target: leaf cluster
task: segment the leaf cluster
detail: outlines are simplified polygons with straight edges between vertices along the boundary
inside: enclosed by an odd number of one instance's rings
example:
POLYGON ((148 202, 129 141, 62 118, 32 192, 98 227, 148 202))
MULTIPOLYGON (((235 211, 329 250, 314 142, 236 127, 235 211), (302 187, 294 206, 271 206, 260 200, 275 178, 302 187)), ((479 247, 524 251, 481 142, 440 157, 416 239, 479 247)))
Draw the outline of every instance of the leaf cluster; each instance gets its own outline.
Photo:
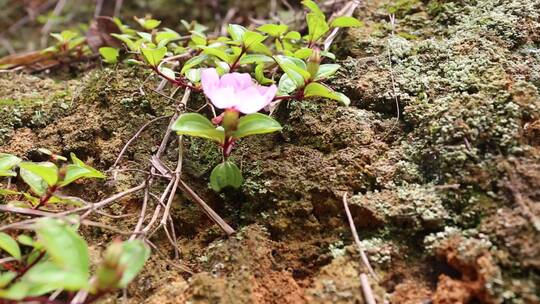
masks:
MULTIPOLYGON (((16 301, 22 301, 27 298, 43 296, 57 290, 72 292, 83 290, 93 294, 107 292, 126 287, 140 271, 149 257, 151 251, 142 241, 138 240, 114 243, 107 248, 105 258, 97 267, 96 275, 98 280, 91 281, 90 262, 88 245, 77 232, 76 226, 68 224, 63 220, 48 218, 42 218, 34 226, 35 237, 25 234, 21 234, 14 238, 0 231, 0 257, 5 254, 13 258, 14 263, 5 263, 0 265, 0 299, 16 301), (115 252, 114 256, 110 255, 111 250, 115 252), (111 270, 105 273, 104 269, 111 270)), ((77 218, 72 218, 70 222, 77 222, 77 218)))

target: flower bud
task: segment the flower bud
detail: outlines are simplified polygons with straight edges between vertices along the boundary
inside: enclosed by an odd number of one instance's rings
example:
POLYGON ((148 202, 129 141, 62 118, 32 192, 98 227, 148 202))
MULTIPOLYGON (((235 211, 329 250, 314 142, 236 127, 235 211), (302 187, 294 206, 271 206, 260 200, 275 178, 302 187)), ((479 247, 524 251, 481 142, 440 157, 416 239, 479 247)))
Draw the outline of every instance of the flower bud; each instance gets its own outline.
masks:
POLYGON ((119 263, 123 250, 122 242, 118 240, 114 240, 112 244, 109 245, 105 252, 104 257, 104 264, 108 266, 108 267, 115 268, 119 263))
POLYGON ((321 61, 321 57, 320 50, 321 49, 315 48, 312 53, 308 60, 307 69, 313 79, 315 77, 319 69, 321 61))
POLYGON ((239 113, 237 110, 233 109, 226 109, 223 116, 222 125, 225 130, 226 134, 229 134, 235 131, 236 131, 238 124, 239 117, 239 113))

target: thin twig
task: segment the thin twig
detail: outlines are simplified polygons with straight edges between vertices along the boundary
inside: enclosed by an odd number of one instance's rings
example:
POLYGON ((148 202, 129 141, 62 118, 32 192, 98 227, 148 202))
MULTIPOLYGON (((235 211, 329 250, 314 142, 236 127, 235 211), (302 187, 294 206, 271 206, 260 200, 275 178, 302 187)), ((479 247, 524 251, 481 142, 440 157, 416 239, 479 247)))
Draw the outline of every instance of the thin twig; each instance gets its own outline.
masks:
POLYGON ((56 214, 54 213, 48 212, 34 209, 26 208, 15 207, 7 205, 0 205, 0 211, 6 212, 15 213, 26 215, 36 216, 40 217, 47 216, 52 216, 56 214))
POLYGON ((114 168, 116 168, 122 157, 125 153, 130 145, 137 139, 146 128, 157 121, 171 116, 161 116, 153 119, 148 122, 141 127, 130 140, 126 143, 112 166, 114 168))
MULTIPOLYGON (((58 213, 47 213, 47 215, 42 215, 51 218, 61 218, 73 214, 75 214, 86 211, 86 213, 81 216, 81 219, 87 216, 91 213, 96 210, 104 207, 114 202, 123 197, 139 191, 145 187, 145 182, 140 185, 116 194, 103 200, 96 203, 92 203, 85 206, 70 210, 58 213)), ((34 218, 32 219, 26 220, 6 225, 0 227, 0 231, 1 231, 23 227, 34 224, 38 219, 34 218)), ((3 206, 0 205, 0 207, 5 207, 3 206)))
MULTIPOLYGON (((387 40, 387 55, 389 64, 389 68, 390 78, 392 86, 392 96, 395 102, 397 115, 396 116, 396 122, 389 131, 385 134, 383 138, 390 134, 394 129, 399 122, 400 116, 399 99, 397 93, 397 89, 394 71, 392 60, 391 46, 390 45, 389 40, 387 40)), ((395 15, 391 14, 389 18, 392 28, 391 35, 392 40, 395 35, 395 27, 396 23, 395 19, 395 15)))
POLYGON ((353 219, 348 206, 347 199, 347 193, 344 193, 343 198, 343 203, 353 237, 356 244, 362 260, 364 264, 367 268, 369 272, 373 277, 374 279, 378 281, 379 279, 378 277, 371 266, 368 258, 362 247, 362 245, 355 226, 353 219))
POLYGON ((141 230, 145 218, 149 197, 149 190, 147 186, 144 190, 144 195, 143 202, 140 215, 137 223, 132 234, 129 239, 129 240, 133 240, 141 230))
POLYGON ((360 276, 360 280, 364 297, 366 304, 376 304, 375 298, 374 297, 373 292, 369 283, 367 275, 365 273, 361 273, 360 276))
POLYGON ((229 225, 212 209, 188 186, 185 182, 181 180, 180 183, 180 188, 182 188, 186 194, 188 194, 203 210, 227 235, 231 235, 235 233, 235 230, 229 225))

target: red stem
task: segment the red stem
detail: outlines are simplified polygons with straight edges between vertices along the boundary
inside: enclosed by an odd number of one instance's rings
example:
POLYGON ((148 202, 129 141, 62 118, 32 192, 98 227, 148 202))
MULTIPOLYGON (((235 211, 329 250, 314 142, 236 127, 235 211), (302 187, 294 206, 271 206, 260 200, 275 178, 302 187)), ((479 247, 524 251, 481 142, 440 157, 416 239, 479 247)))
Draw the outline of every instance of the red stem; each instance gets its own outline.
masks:
POLYGON ((22 269, 21 269, 17 275, 11 282, 13 282, 17 280, 23 276, 25 274, 33 267, 44 257, 45 253, 45 251, 41 251, 40 254, 33 262, 22 269))
POLYGON ((38 205, 35 206, 34 209, 38 209, 43 206, 47 204, 54 194, 58 189, 58 185, 53 185, 47 189, 46 194, 41 197, 39 202, 38 205))
POLYGON ((230 72, 232 72, 236 69, 239 62, 241 58, 245 53, 247 50, 248 49, 244 46, 243 45, 241 53, 239 55, 236 59, 234 63, 231 65, 230 66, 230 72))
POLYGON ((161 72, 157 67, 153 66, 152 65, 152 70, 161 77, 165 79, 171 83, 177 86, 188 88, 196 92, 200 92, 202 90, 198 87, 196 87, 184 82, 183 80, 179 79, 180 80, 170 78, 162 73, 161 72))

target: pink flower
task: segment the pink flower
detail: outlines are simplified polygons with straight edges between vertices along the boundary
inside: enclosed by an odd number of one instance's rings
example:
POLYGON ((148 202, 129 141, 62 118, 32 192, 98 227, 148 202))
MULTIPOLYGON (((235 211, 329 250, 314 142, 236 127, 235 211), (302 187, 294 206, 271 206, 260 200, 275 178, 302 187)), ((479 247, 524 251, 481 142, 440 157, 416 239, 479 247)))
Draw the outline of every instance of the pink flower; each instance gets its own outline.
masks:
POLYGON ((249 114, 257 112, 270 104, 274 97, 278 88, 274 85, 267 87, 259 85, 254 82, 249 74, 245 73, 233 73, 225 74, 220 78, 218 72, 213 68, 203 69, 201 76, 201 81, 203 90, 206 95, 217 108, 224 109, 233 109, 245 114, 249 114))

